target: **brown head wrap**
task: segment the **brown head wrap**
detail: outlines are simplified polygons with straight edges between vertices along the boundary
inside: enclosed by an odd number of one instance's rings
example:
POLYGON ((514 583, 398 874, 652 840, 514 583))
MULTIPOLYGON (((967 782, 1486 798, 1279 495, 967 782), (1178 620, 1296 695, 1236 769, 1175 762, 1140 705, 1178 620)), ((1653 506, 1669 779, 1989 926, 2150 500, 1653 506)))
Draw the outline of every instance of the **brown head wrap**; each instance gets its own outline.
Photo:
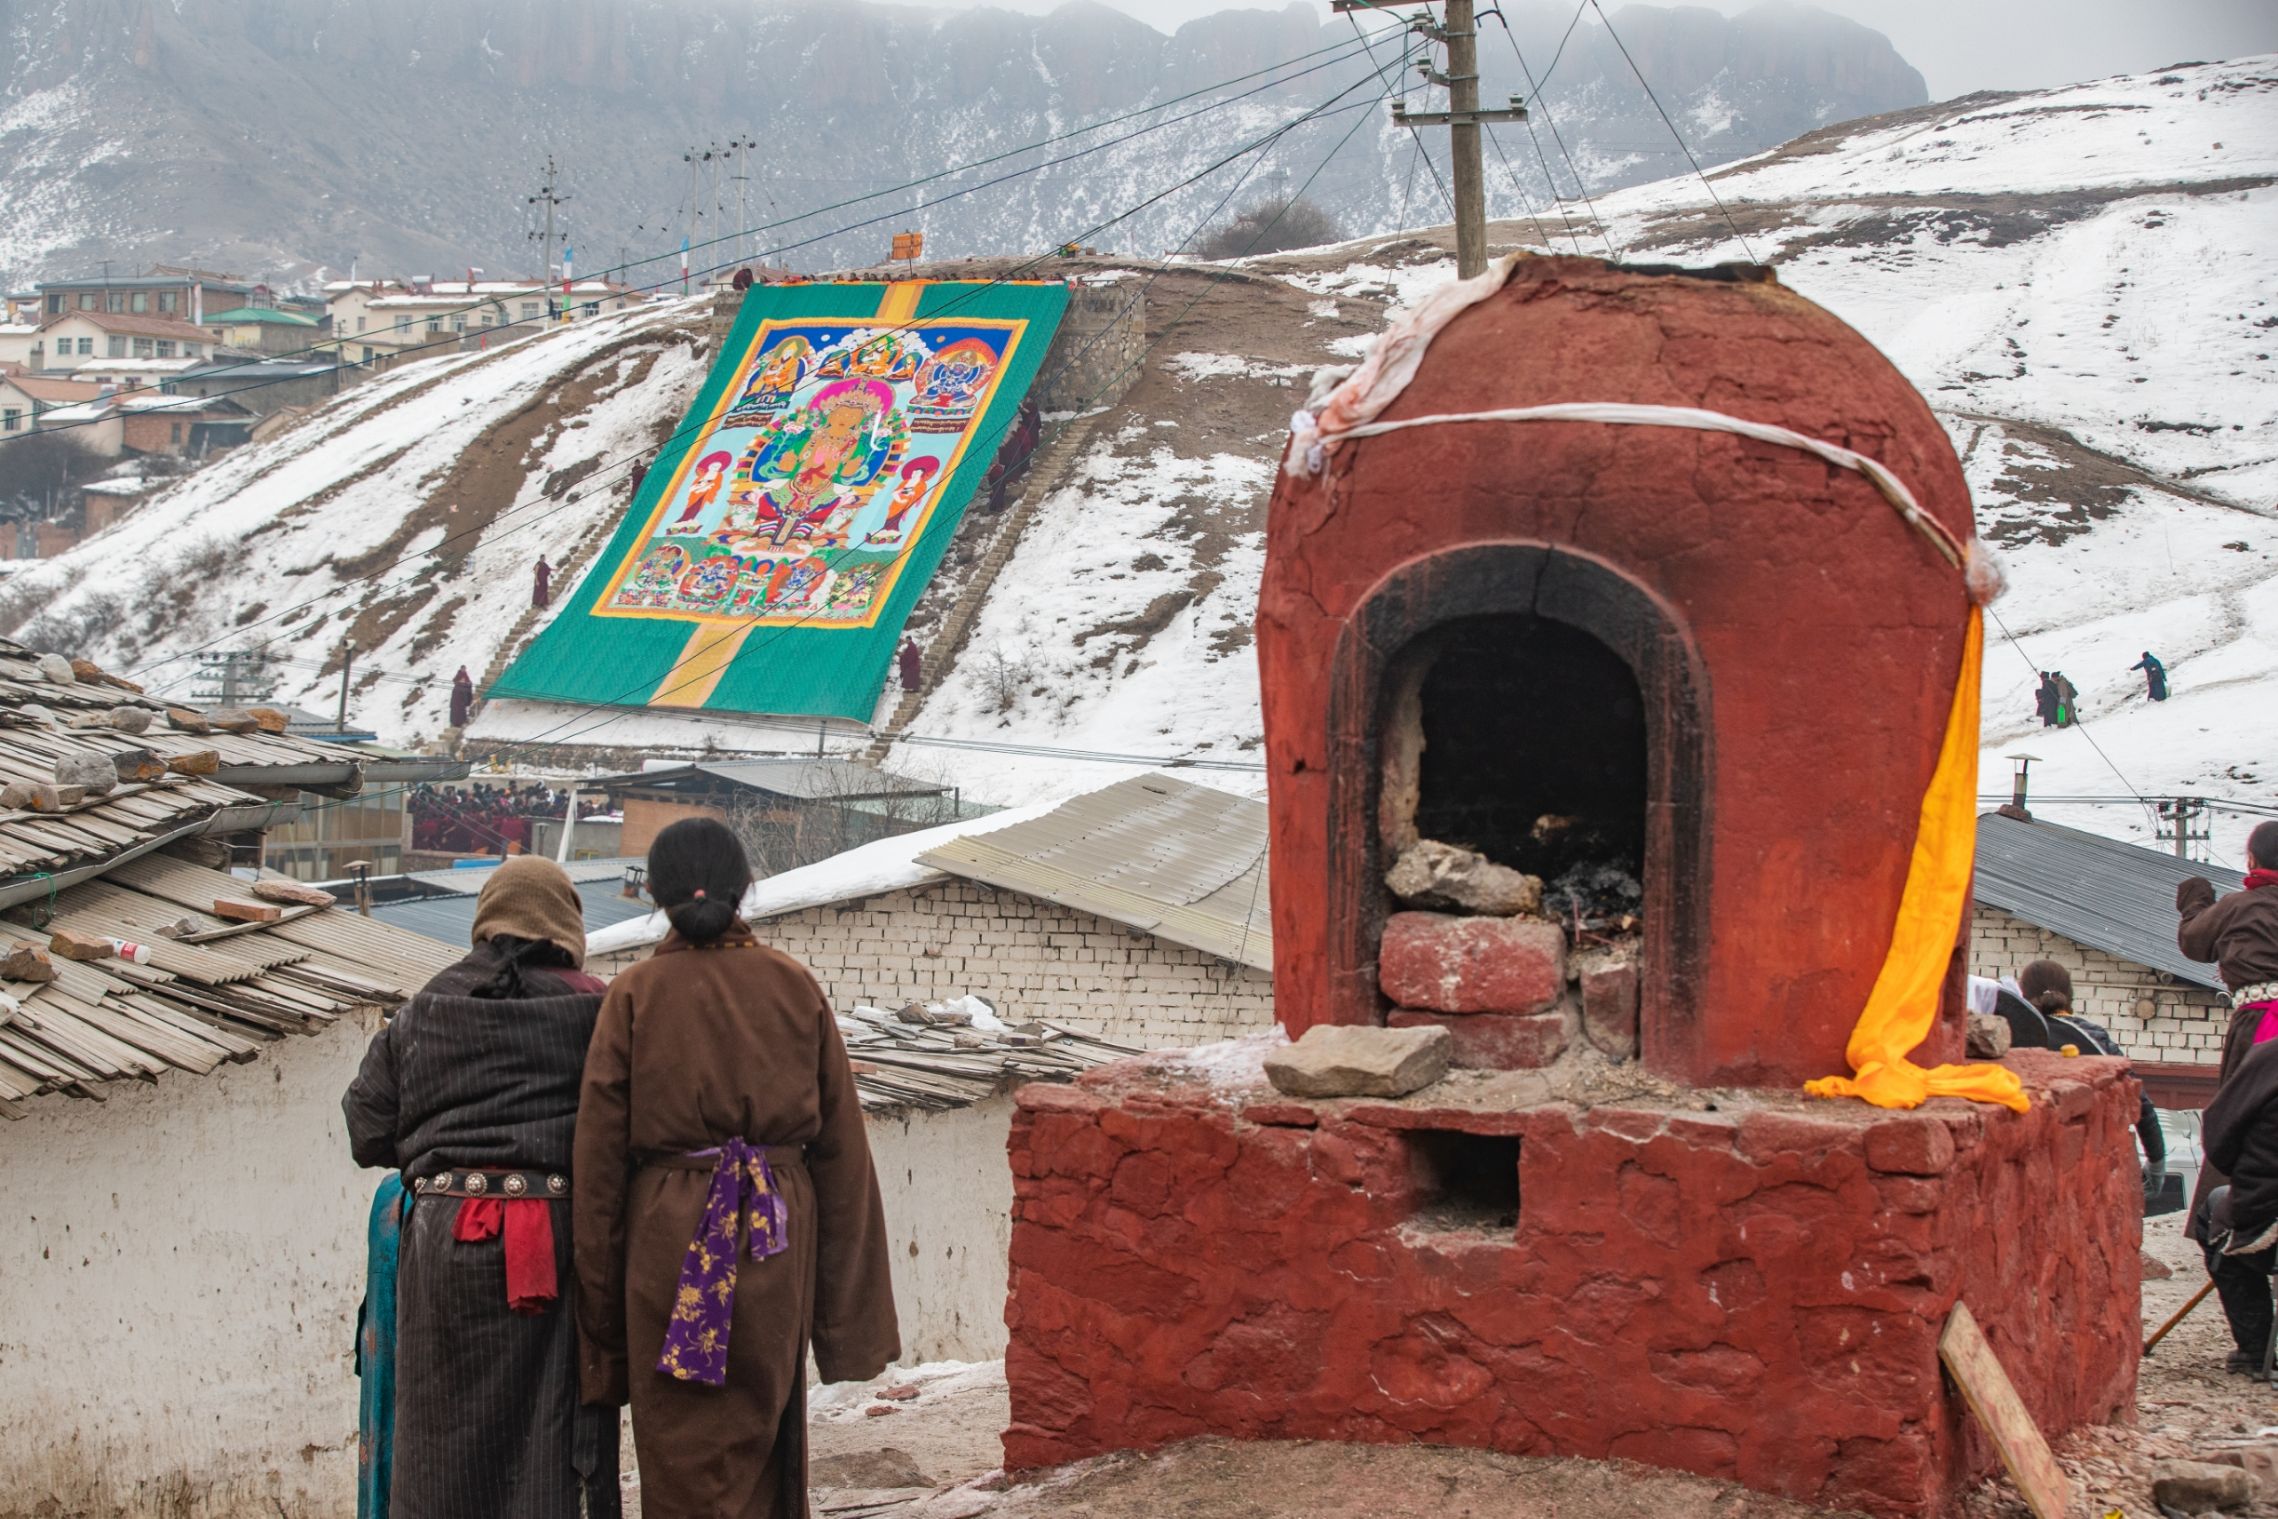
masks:
POLYGON ((565 871, 554 862, 531 856, 516 856, 494 869, 478 896, 472 938, 477 944, 498 935, 550 942, 567 951, 581 968, 585 957, 585 934, 581 899, 565 871))

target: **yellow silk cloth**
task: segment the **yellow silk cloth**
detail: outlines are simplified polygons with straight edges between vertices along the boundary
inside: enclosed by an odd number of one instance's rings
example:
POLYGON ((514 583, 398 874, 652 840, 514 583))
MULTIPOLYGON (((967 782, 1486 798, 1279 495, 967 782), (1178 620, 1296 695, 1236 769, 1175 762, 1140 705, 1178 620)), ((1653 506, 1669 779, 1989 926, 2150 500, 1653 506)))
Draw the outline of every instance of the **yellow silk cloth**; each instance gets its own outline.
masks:
POLYGON ((1970 896, 1974 859, 1980 692, 1984 638, 1982 610, 1972 608, 1957 682, 1936 769, 1923 798, 1909 871, 1886 959, 1845 1051, 1855 1074, 1806 1082, 1806 1092, 1818 1097, 1856 1097, 1881 1108, 1914 1108, 1930 1096, 1953 1096, 2000 1104, 2023 1113, 2029 1105, 2016 1073, 1995 1065, 1916 1066, 1907 1056, 1928 1036, 1939 1011, 1944 981, 1970 896))

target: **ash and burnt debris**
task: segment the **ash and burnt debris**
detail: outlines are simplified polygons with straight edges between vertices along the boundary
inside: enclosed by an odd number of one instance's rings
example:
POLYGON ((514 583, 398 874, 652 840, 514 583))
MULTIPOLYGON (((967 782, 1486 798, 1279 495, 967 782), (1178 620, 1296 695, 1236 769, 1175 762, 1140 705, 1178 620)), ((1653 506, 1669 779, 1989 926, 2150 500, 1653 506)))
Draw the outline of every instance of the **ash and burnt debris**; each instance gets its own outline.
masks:
POLYGON ((1471 848, 1425 839, 1403 850, 1385 878, 1388 889, 1404 908, 1476 916, 1545 918, 1562 926, 1572 947, 1638 937, 1641 931, 1642 883, 1604 831, 1567 816, 1545 815, 1533 826, 1536 839, 1545 845, 1545 857, 1560 864, 1552 879, 1498 863, 1471 848))

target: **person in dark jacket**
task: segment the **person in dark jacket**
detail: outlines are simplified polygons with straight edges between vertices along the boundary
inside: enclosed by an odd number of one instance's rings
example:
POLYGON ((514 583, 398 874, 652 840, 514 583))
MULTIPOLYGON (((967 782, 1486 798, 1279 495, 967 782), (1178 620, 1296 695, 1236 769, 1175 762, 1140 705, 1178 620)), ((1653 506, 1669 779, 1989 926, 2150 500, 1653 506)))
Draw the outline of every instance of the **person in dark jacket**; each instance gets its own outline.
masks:
MULTIPOLYGON (((2069 1042, 2081 1046, 2082 1053, 2124 1058, 2129 1057, 2105 1026, 2081 1015, 2074 1009, 2072 980, 2066 967, 2050 959, 2030 963, 2016 975, 2020 995, 2049 1021, 2058 1047, 2069 1042)), ((2164 1136, 2148 1093, 2139 1092, 2139 1117, 2136 1129, 2147 1165, 2161 1166, 2167 1157, 2164 1136)))
POLYGON ((462 665, 453 680, 450 701, 450 726, 462 730, 467 724, 475 694, 473 682, 467 668, 462 665))
POLYGON ((899 680, 903 692, 915 692, 920 688, 922 676, 922 652, 912 636, 906 638, 897 655, 899 680))
MULTIPOLYGON (((2178 887, 2178 947, 2191 959, 2214 963, 2235 1004, 2219 1062, 2216 1101, 2220 1102, 2253 1053, 2278 1040, 2278 822, 2265 822, 2252 831, 2248 839, 2245 889, 2219 898, 2211 882, 2195 876, 2178 887)), ((2229 1361, 2233 1370, 2253 1371, 2258 1366, 2273 1314, 2265 1259, 2224 1256, 2216 1245, 2222 1227, 2214 1218, 2213 1195, 2226 1184, 2227 1174, 2209 1148, 2193 1194, 2189 1232, 2202 1244, 2237 1345, 2229 1361)))
POLYGON ((552 568, 542 553, 533 568, 533 589, 532 604, 534 608, 543 609, 549 605, 552 568))
POLYGON ((2225 1367, 2246 1374, 2260 1374, 2275 1316, 2269 1275, 2278 1263, 2278 1043, 2264 1042, 2251 1048, 2202 1115, 2202 1138, 2207 1166, 2224 1174, 2228 1182, 2213 1189, 2191 1220, 2235 1341, 2225 1367))
POLYGON ((584 1064, 604 987, 581 970, 585 945, 581 900, 559 865, 526 856, 498 866, 478 896, 471 953, 432 981, 376 1035, 343 1102, 352 1155, 358 1165, 400 1169, 408 1193, 398 1246, 391 1519, 567 1519, 619 1515, 617 1410, 580 1405, 572 1230, 572 1145, 584 1064))
POLYGON ((2042 670, 2036 695, 2036 710, 2043 727, 2054 726, 2058 719, 2058 699, 2053 679, 2049 672, 2042 670))
POLYGON ((2164 665, 2150 651, 2144 651, 2140 660, 2130 670, 2142 670, 2146 676, 2148 697, 2155 702, 2163 702, 2168 697, 2168 685, 2164 665))

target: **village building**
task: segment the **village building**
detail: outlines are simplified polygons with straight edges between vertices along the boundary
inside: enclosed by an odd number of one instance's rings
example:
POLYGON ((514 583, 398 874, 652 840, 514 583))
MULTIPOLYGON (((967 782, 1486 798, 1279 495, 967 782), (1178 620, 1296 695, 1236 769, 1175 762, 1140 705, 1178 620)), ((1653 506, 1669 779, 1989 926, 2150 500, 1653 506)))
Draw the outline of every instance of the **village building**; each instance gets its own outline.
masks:
POLYGON ((225 397, 174 396, 155 391, 132 391, 105 395, 51 411, 43 418, 43 426, 71 429, 74 441, 98 456, 153 455, 198 459, 249 441, 254 419, 245 408, 225 397))
MULTIPOLYGON (((1007 1021, 1041 1017, 1091 1035, 1146 1048, 1194 1045, 1264 1030, 1273 1022, 1273 988, 1264 806, 1254 800, 1152 773, 1046 808, 1020 810, 888 838, 758 882, 744 909, 759 936, 806 964, 836 1006, 892 1009, 973 994, 988 999, 1007 1021)), ((605 931, 591 941, 597 962, 611 971, 644 956, 666 929, 661 915, 605 931)))
POLYGON ((2202 1109, 2211 1098, 2232 1007, 2212 964, 2188 960, 2177 945, 2176 888, 2193 875, 2206 878, 2225 894, 2243 888, 2241 873, 2050 823, 1995 813, 1979 818, 1969 956, 1972 972, 1999 980, 2038 960, 2054 960, 2071 972, 2076 1010, 2108 1029, 2159 1106, 2202 1109))
POLYGON ((384 364, 408 352, 434 353, 447 344, 474 346, 540 333, 555 323, 622 311, 646 298, 639 291, 611 280, 573 280, 566 308, 560 283, 534 279, 437 281, 353 280, 325 284, 332 342, 343 359, 363 365, 384 364))
POLYGON ((40 331, 36 322, 9 322, 0 323, 0 366, 30 367, 33 353, 40 343, 40 331))
POLYGON ((205 328, 168 316, 94 310, 73 310, 45 317, 33 366, 49 372, 67 372, 92 359, 200 359, 210 352, 215 342, 205 328))
POLYGON ((143 275, 98 275, 77 279, 44 281, 38 288, 39 317, 50 320, 69 312, 161 317, 192 324, 200 322, 207 311, 231 309, 246 304, 256 288, 250 283, 228 275, 177 266, 155 265, 143 275))
POLYGON ((82 505, 81 537, 93 537, 131 514, 147 496, 165 482, 138 475, 129 475, 90 482, 81 487, 82 505))
POLYGON ((616 853, 643 857, 657 833, 684 818, 705 817, 735 826, 745 834, 757 870, 773 874, 886 836, 952 821, 960 814, 955 790, 841 759, 780 757, 730 761, 698 761, 603 777, 585 784, 608 795, 623 821, 616 853))
POLYGON ((105 388, 98 383, 34 372, 18 372, 0 375, 0 436, 23 434, 40 430, 46 417, 57 410, 94 401, 102 396, 105 388))
POLYGON ((185 366, 165 380, 164 387, 170 393, 203 397, 225 397, 257 417, 266 418, 284 409, 303 411, 330 398, 363 378, 365 371, 327 351, 299 355, 257 358, 234 351, 185 366))
POLYGON ((267 355, 299 354, 311 350, 327 332, 327 320, 266 305, 255 304, 206 315, 201 324, 211 336, 216 347, 267 355))

